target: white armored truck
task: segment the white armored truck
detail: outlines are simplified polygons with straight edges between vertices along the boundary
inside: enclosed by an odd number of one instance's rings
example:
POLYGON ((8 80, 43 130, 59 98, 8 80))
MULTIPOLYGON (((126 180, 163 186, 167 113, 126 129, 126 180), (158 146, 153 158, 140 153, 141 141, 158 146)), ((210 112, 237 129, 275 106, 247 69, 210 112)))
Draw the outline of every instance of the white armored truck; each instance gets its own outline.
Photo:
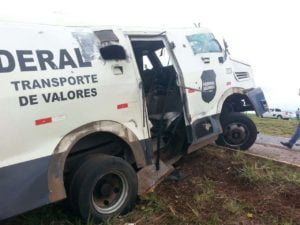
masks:
POLYGON ((173 163, 184 155, 212 142, 232 148, 246 150, 254 143, 257 133, 255 124, 241 112, 253 110, 260 116, 265 112, 267 106, 262 89, 255 88, 251 66, 232 59, 229 55, 226 42, 221 46, 209 29, 204 28, 143 30, 135 29, 107 27, 77 27, 7 23, 0 23, 0 125, 1 129, 0 150, 0 221, 31 209, 67 198, 84 219, 91 217, 97 222, 127 212, 133 207, 137 195, 148 190, 171 171, 173 163))

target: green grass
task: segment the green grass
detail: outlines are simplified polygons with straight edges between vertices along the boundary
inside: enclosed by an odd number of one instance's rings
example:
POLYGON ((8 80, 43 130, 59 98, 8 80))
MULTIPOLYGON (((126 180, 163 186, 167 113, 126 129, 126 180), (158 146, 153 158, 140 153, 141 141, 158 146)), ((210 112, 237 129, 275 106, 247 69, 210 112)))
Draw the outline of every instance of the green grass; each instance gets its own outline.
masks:
POLYGON ((194 198, 196 201, 197 202, 202 204, 204 203, 213 201, 215 196, 216 196, 215 191, 215 185, 213 181, 207 178, 204 178, 204 180, 198 180, 200 181, 196 182, 196 185, 198 189, 199 190, 195 193, 194 198))
POLYGON ((262 160, 260 159, 253 162, 249 161, 246 155, 240 152, 235 155, 236 160, 242 163, 242 167, 238 170, 239 176, 246 179, 251 183, 265 182, 274 183, 286 183, 294 185, 300 188, 300 174, 298 170, 291 170, 291 168, 286 165, 277 163, 270 160, 262 160))
POLYGON ((223 208, 229 212, 235 215, 236 215, 240 214, 243 210, 244 208, 242 204, 238 200, 234 199, 227 199, 227 201, 223 204, 223 208))
POLYGON ((141 196, 140 206, 139 209, 144 213, 148 215, 150 215, 154 213, 156 213, 162 210, 165 206, 164 204, 156 193, 153 192, 143 196, 141 196))
POLYGON ((299 122, 295 119, 287 120, 276 119, 266 118, 260 118, 253 114, 247 114, 255 123, 259 132, 266 134, 277 136, 290 137, 294 132, 299 122))

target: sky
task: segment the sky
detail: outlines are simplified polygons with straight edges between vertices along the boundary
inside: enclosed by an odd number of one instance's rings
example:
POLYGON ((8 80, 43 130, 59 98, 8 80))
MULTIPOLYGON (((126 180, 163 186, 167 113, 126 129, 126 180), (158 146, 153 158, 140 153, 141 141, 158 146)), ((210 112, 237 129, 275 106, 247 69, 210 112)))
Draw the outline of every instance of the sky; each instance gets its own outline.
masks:
POLYGON ((126 0, 111 0, 107 1, 99 0, 53 0, 49 1, 35 0, 10 0, 1 2, 0 20, 26 22, 48 23, 56 24, 91 25, 110 25, 160 27, 193 27, 195 22, 200 24, 211 29, 219 40, 225 38, 229 46, 231 57, 252 65, 257 86, 263 88, 267 100, 270 107, 276 107, 291 111, 295 111, 300 105, 299 91, 300 87, 300 43, 300 2, 296 0, 186 0, 126 0))

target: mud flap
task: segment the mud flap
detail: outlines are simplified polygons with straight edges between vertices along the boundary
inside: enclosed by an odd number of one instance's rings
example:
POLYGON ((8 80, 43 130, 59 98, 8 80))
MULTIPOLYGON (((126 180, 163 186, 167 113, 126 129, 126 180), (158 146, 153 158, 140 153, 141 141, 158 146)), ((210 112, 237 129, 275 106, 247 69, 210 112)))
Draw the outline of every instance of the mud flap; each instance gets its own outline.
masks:
POLYGON ((257 115, 257 116, 261 117, 263 113, 267 111, 268 107, 263 91, 259 88, 256 88, 251 90, 247 92, 246 93, 246 94, 248 97, 253 106, 254 109, 257 115))
POLYGON ((163 179, 173 172, 174 168, 172 165, 168 165, 161 161, 160 162, 160 169, 156 171, 156 167, 155 164, 150 165, 145 167, 142 169, 137 173, 138 177, 138 187, 139 185, 138 194, 140 195, 148 192, 152 189, 156 187, 163 179))

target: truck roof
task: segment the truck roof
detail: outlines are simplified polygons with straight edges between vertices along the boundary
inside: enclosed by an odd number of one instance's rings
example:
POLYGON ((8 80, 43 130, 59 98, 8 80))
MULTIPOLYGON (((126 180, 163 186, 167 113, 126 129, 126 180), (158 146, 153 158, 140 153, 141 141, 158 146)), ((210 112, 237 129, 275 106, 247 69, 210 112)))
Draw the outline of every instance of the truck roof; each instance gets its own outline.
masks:
POLYGON ((157 35, 168 31, 183 30, 191 32, 197 32, 195 31, 202 32, 210 32, 210 30, 206 28, 200 27, 201 28, 189 27, 180 27, 176 28, 162 27, 153 27, 127 26, 105 25, 98 26, 92 25, 93 26, 85 25, 75 25, 53 24, 45 24, 22 22, 21 22, 0 21, 0 27, 19 27, 33 29, 54 29, 63 30, 68 29, 76 31, 84 31, 91 30, 89 31, 108 30, 120 30, 124 32, 125 34, 134 35, 150 35, 157 35))

